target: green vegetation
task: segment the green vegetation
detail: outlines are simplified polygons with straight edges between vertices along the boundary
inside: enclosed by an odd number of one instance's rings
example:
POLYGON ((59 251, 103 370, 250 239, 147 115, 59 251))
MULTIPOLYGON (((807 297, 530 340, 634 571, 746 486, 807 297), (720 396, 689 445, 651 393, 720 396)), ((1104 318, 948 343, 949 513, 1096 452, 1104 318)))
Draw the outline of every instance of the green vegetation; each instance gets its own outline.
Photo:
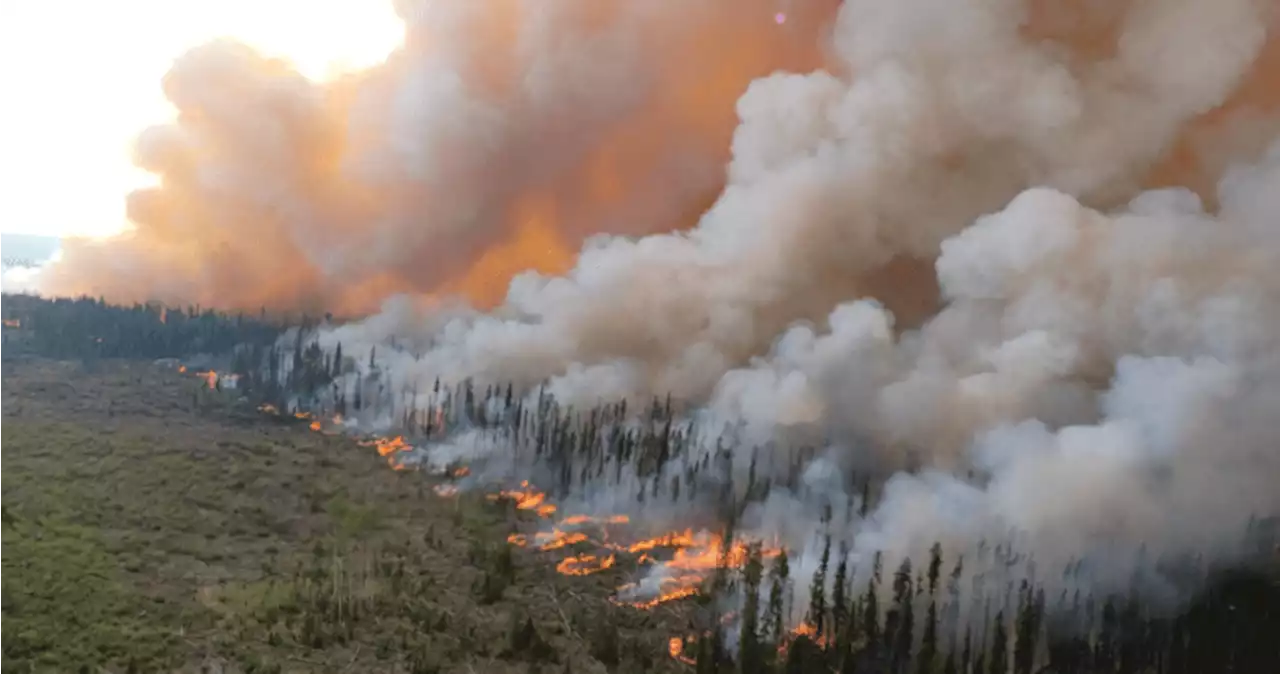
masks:
POLYGON ((392 472, 373 450, 344 437, 309 432, 304 423, 280 423, 190 377, 150 365, 107 362, 89 372, 79 364, 31 361, 6 364, 3 373, 3 666, 6 672, 302 671, 457 672, 605 671, 595 652, 618 661, 618 671, 677 671, 681 666, 665 657, 668 616, 630 611, 615 612, 610 644, 599 645, 595 630, 617 577, 593 583, 560 576, 546 557, 507 545, 504 538, 530 514, 473 493, 446 499, 434 495, 430 478, 414 471, 392 472))

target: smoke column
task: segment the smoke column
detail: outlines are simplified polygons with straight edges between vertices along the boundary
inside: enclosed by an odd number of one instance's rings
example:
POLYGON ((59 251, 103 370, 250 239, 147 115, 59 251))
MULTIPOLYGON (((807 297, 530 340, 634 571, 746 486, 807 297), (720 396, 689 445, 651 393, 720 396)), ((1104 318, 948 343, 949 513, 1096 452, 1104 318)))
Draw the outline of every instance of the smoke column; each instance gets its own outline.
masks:
POLYGON ((819 64, 820 38, 839 0, 811 1, 782 31, 772 22, 773 0, 657 1, 653 2, 568 0, 420 1, 397 4, 406 28, 404 45, 381 66, 327 83, 310 82, 290 67, 231 41, 198 46, 177 60, 161 85, 178 113, 175 123, 142 132, 135 149, 136 163, 160 177, 160 185, 130 194, 127 211, 135 229, 107 244, 68 243, 65 263, 44 275, 43 288, 53 294, 89 293, 120 301, 156 300, 255 311, 261 308, 364 315, 394 292, 440 297, 460 294, 481 307, 498 303, 513 275, 528 268, 553 273, 567 271, 584 239, 599 232, 634 235, 690 227, 720 190, 735 120, 734 104, 750 81, 778 69, 809 69, 819 64))
MULTIPOLYGON (((140 157, 166 178, 161 188, 132 198, 138 235, 98 251, 69 249, 55 287, 199 299, 225 297, 233 305, 328 306, 359 313, 386 299, 376 316, 320 332, 319 343, 364 361, 375 346, 391 390, 428 390, 435 379, 538 384, 569 405, 671 393, 714 424, 736 425, 744 448, 822 441, 829 449, 810 473, 819 492, 824 471, 860 464, 919 467, 888 479, 879 509, 858 526, 854 552, 916 553, 938 539, 956 548, 1015 529, 1040 559, 1130 554, 1140 544, 1168 553, 1222 546, 1248 516, 1280 513, 1275 409, 1280 400, 1280 238, 1280 38, 1276 6, 1267 0, 1140 0, 1064 3, 1017 0, 923 0, 792 3, 782 26, 769 2, 436 2, 430 15, 409 8, 407 45, 385 67, 327 88, 309 84, 226 44, 198 50, 178 64, 165 86, 187 116, 142 138, 140 157), (504 298, 473 273, 509 279, 504 298), (440 304, 459 291, 476 301, 440 304)), ((805 504, 779 498, 755 514, 763 529, 806 516, 805 504)))

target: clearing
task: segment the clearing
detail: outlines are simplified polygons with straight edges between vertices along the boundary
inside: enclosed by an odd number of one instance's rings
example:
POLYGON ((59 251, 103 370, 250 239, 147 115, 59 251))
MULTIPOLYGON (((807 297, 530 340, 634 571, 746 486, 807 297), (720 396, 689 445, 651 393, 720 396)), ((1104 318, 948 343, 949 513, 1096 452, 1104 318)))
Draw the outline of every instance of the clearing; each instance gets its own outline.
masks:
POLYGON ((628 578, 626 564, 586 578, 559 575, 556 555, 507 545, 507 535, 529 530, 537 515, 473 492, 444 498, 433 491, 434 479, 415 471, 392 471, 376 452, 351 438, 310 432, 306 424, 262 414, 232 394, 207 390, 202 380, 147 363, 105 361, 92 365, 32 360, 6 362, 3 371, 3 666, 6 671, 375 672, 657 672, 689 669, 666 655, 669 636, 688 627, 689 606, 665 605, 649 613, 608 603, 613 588, 628 578))

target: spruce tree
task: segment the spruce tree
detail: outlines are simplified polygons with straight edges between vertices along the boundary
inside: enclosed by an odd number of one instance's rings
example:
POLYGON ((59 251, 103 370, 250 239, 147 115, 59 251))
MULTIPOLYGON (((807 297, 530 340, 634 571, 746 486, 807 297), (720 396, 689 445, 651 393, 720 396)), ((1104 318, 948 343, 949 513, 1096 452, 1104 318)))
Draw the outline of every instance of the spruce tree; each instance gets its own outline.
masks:
POLYGON ((767 618, 766 629, 769 647, 774 648, 782 644, 785 631, 784 600, 786 586, 789 581, 789 566, 786 551, 782 550, 776 559, 770 571, 770 586, 769 599, 767 607, 767 618))
POLYGON ((810 599, 808 621, 814 628, 815 638, 820 641, 824 633, 826 609, 825 592, 826 578, 830 555, 830 548, 831 538, 826 536, 819 566, 812 579, 810 590, 810 599))
POLYGON ((881 581, 882 561, 882 553, 878 551, 873 556, 873 571, 868 583, 863 602, 863 629, 867 639, 868 648, 876 648, 880 639, 878 593, 878 588, 881 581))
POLYGON ((990 674, 1006 674, 1008 667, 1008 639, 1003 610, 996 613, 988 672, 990 674))
POLYGON ((838 651, 847 639, 845 632, 848 626, 849 606, 848 590, 847 565, 848 550, 846 544, 842 542, 840 546, 840 559, 837 565, 833 585, 831 634, 838 651))
POLYGON ((1014 645, 1013 666, 1014 674, 1031 674, 1033 666, 1039 628, 1039 600, 1028 582, 1024 579, 1020 592, 1020 601, 1014 645))
POLYGON ((891 669, 895 672, 903 672, 910 661, 913 642, 913 631, 914 625, 912 567, 909 558, 904 558, 894 578, 894 605, 890 612, 891 618, 886 620, 886 638, 891 654, 891 669))
POLYGON ((763 672, 764 653, 761 647, 759 631, 759 595, 763 572, 762 550, 759 543, 753 543, 748 548, 743 577, 745 598, 742 612, 739 657, 739 668, 742 674, 759 674, 763 672))

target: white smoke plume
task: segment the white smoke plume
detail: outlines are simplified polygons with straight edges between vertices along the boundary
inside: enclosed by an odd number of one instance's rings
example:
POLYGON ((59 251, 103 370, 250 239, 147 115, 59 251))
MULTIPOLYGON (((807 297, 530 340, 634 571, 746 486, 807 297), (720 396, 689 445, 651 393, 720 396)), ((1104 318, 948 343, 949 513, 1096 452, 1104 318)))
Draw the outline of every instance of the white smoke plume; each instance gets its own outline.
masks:
MULTIPOLYGON (((674 393, 714 429, 730 424, 741 444, 732 461, 741 478, 755 448, 827 443, 824 468, 916 466, 890 479, 868 520, 844 523, 863 565, 872 551, 917 556, 938 540, 959 551, 1016 532, 1020 544, 1049 566, 1081 557, 1131 559, 1138 548, 1169 554, 1205 549, 1230 550, 1249 516, 1280 513, 1280 456, 1267 444, 1276 427, 1267 411, 1280 390, 1276 281, 1280 150, 1264 151, 1277 126, 1276 85, 1258 85, 1259 68, 1275 59, 1275 8, 1252 0, 1134 1, 1058 18, 1041 4, 1004 0, 878 2, 844 1, 834 24, 828 67, 808 74, 778 74, 753 82, 739 101, 728 186, 695 229, 684 233, 592 239, 565 276, 520 275, 497 312, 426 313, 407 298, 391 302, 380 316, 319 335, 321 344, 363 359, 376 344, 389 388, 427 390, 435 379, 546 385, 559 401, 578 405, 674 393)), ((795 494, 772 499, 752 513, 762 535, 795 535, 795 517, 817 517, 795 494)))

